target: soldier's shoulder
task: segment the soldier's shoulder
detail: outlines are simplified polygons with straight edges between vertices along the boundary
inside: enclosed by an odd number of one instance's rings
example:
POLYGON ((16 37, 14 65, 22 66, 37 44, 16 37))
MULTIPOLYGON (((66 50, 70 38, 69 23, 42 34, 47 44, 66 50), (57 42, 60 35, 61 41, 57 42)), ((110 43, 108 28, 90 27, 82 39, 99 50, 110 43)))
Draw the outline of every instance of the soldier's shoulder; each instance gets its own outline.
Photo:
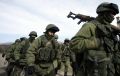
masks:
POLYGON ((44 40, 45 36, 46 35, 42 35, 40 36, 36 39, 35 40, 35 41, 39 41, 44 40))
POLYGON ((86 27, 91 28, 96 27, 96 21, 90 21, 85 23, 84 23, 82 27, 86 27))

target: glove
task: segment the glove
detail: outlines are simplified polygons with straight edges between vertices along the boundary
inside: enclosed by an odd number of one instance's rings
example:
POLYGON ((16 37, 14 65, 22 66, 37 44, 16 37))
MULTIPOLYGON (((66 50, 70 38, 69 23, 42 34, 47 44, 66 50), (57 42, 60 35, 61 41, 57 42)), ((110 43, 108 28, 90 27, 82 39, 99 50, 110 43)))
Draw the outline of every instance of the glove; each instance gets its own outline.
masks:
POLYGON ((2 57, 5 57, 5 53, 4 54, 3 52, 2 57))
POLYGON ((28 66, 27 71, 28 75, 32 75, 33 74, 35 69, 34 66, 28 66))
POLYGON ((6 58, 6 59, 8 62, 10 58, 6 58))
POLYGON ((19 63, 19 59, 15 61, 15 65, 21 65, 19 63))

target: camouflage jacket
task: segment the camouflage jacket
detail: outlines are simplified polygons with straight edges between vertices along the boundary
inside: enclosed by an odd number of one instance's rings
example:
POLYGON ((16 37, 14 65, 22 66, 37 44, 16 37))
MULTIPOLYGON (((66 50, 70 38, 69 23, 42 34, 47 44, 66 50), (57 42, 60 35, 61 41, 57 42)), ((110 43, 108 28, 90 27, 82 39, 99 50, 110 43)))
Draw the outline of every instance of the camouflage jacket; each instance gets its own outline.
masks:
MULTIPOLYGON (((82 26, 82 27, 72 39, 71 42, 71 48, 73 52, 78 53, 82 53, 86 54, 85 57, 86 55, 85 59, 95 60, 94 59, 94 58, 98 58, 100 60, 98 61, 110 60, 105 58, 107 58, 107 51, 104 46, 105 41, 103 40, 102 39, 102 35, 101 37, 99 36, 103 33, 102 32, 98 32, 98 31, 97 27, 98 28, 97 24, 91 21, 86 23, 82 26)), ((96 20, 94 21, 97 22, 98 22, 100 27, 104 28, 107 27, 111 27, 111 25, 109 24, 104 25, 96 20)), ((114 45, 114 41, 112 39, 108 38, 106 38, 111 40, 110 44, 114 46, 113 43, 114 45)), ((111 34, 111 32, 108 33, 111 34)), ((111 51, 110 48, 109 50, 111 51)))
POLYGON ((14 43, 10 45, 10 46, 6 51, 6 59, 10 62, 15 62, 15 57, 14 52, 17 50, 15 50, 19 43, 17 42, 18 43, 14 43))
POLYGON ((58 58, 60 58, 58 52, 58 44, 55 40, 53 36, 53 38, 49 38, 49 37, 45 35, 42 35, 36 39, 30 46, 27 51, 27 55, 25 56, 27 56, 26 60, 27 58, 27 63, 29 66, 33 65, 37 62, 39 64, 43 62, 39 62, 39 49, 43 48, 41 47, 46 47, 48 49, 54 49, 56 53, 55 52, 56 56, 55 54, 56 58, 55 56, 56 60, 58 58), (51 43, 52 40, 53 43, 51 43))
POLYGON ((14 51, 15 60, 19 60, 19 62, 26 62, 26 52, 29 47, 32 43, 31 41, 30 43, 30 39, 25 39, 27 40, 22 41, 16 48, 15 50, 17 51, 14 51))

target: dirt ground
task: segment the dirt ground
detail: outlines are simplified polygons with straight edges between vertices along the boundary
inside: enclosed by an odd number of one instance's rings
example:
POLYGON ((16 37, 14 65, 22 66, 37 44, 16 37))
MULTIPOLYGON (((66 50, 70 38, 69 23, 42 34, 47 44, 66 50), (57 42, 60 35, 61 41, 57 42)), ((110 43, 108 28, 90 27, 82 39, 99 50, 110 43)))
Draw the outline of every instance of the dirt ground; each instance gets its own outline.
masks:
POLYGON ((1 52, 0 55, 0 76, 6 76, 6 74, 5 69, 7 65, 7 60, 6 62, 4 57, 3 59, 1 52))

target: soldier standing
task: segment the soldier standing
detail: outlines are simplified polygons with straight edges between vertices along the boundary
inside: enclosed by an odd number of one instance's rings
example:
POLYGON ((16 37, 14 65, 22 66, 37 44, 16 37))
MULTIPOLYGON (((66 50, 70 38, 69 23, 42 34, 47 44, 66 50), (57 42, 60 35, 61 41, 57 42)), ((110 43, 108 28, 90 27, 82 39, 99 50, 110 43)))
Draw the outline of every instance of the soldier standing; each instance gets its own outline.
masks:
POLYGON ((54 34, 59 31, 59 29, 56 25, 52 24, 49 24, 46 28, 46 32, 45 30, 44 35, 42 35, 35 40, 32 44, 27 51, 27 59, 26 57, 29 71, 29 75, 36 76, 55 76, 55 70, 53 62, 57 57, 58 56, 57 54, 58 50, 57 48, 57 44, 55 40, 54 34))
POLYGON ((114 16, 119 13, 118 6, 116 4, 112 3, 104 2, 98 6, 96 11, 98 15, 95 19, 95 20, 90 21, 84 24, 82 27, 72 39, 71 46, 72 51, 78 54, 79 56, 77 56, 82 58, 83 58, 80 65, 79 63, 80 68, 82 68, 80 71, 79 69, 76 76, 80 76, 81 73, 81 76, 107 76, 107 74, 109 74, 108 69, 108 65, 110 64, 110 68, 114 76, 114 68, 112 62, 112 52, 116 50, 115 45, 116 47, 116 41, 114 39, 112 25, 110 23, 114 20, 114 16), (81 54, 83 53, 83 57, 81 57, 82 56, 81 54))
POLYGON ((15 43, 11 44, 9 48, 7 50, 5 56, 6 54, 6 60, 8 61, 8 65, 6 71, 8 76, 10 76, 11 73, 15 64, 14 53, 15 50, 17 46, 20 42, 20 41, 21 40, 17 39, 16 38, 15 43))
POLYGON ((14 69, 15 69, 13 75, 10 76, 21 76, 21 74, 25 74, 25 69, 24 69, 26 65, 26 52, 29 47, 35 39, 37 37, 37 33, 35 31, 31 31, 29 35, 29 38, 22 41, 19 45, 19 47, 18 45, 15 52, 14 50, 15 61, 16 59, 16 65, 14 69))
POLYGON ((61 65, 59 70, 58 71, 57 75, 60 76, 72 76, 73 74, 72 62, 76 62, 72 59, 75 59, 75 56, 72 52, 69 46, 70 40, 66 38, 64 41, 64 43, 65 44, 61 45, 61 52, 62 50, 61 59, 61 65))

